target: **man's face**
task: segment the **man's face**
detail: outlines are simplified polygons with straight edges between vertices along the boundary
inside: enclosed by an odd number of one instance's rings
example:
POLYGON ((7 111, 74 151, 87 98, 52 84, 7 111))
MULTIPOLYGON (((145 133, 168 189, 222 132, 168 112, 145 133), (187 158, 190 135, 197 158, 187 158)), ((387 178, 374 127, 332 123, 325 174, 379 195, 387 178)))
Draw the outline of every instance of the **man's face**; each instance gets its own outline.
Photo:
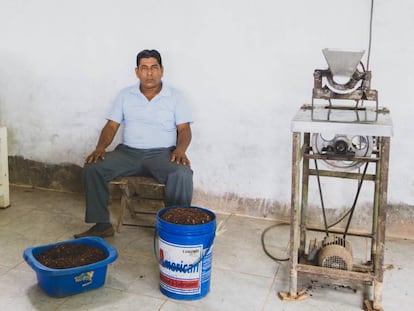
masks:
POLYGON ((137 76, 141 83, 141 88, 145 89, 149 89, 158 87, 163 76, 163 68, 160 66, 155 58, 151 57, 152 58, 141 58, 139 66, 135 70, 137 76))

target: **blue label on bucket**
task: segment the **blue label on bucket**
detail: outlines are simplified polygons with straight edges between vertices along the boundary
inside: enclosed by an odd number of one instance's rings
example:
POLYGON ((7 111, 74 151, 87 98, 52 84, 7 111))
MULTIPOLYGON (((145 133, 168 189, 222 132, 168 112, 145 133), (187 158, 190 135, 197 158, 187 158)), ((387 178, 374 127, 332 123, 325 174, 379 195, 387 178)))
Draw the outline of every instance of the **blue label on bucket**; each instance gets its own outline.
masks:
POLYGON ((88 285, 92 284, 93 281, 94 271, 87 271, 89 272, 84 272, 79 275, 74 277, 75 282, 83 282, 82 285, 82 287, 88 286, 88 285))
MULTIPOLYGON (((208 281, 210 280, 212 259, 212 251, 210 248, 210 251, 206 254, 205 255, 202 261, 203 262, 202 269, 202 274, 201 278, 203 283, 208 281)), ((204 251, 205 253, 205 250, 204 251)))
POLYGON ((211 256, 208 256, 209 259, 200 260, 201 256, 203 256, 203 245, 181 245, 168 242, 160 238, 159 241, 160 277, 160 286, 170 292, 183 295, 190 295, 199 294, 201 291, 201 283, 204 282, 202 278, 206 275, 203 268, 206 265, 211 267, 211 256))

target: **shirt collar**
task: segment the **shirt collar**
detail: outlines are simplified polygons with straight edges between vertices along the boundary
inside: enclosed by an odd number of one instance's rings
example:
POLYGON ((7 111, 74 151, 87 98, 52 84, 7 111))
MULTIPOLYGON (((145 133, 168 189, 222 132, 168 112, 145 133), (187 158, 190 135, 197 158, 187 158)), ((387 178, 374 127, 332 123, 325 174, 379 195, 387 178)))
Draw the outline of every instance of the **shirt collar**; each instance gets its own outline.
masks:
MULTIPOLYGON (((171 95, 171 90, 166 83, 162 81, 162 88, 159 94, 157 94, 157 97, 167 97, 171 95)), ((140 90, 140 82, 138 82, 133 89, 133 93, 138 94, 139 94, 143 95, 140 90)))

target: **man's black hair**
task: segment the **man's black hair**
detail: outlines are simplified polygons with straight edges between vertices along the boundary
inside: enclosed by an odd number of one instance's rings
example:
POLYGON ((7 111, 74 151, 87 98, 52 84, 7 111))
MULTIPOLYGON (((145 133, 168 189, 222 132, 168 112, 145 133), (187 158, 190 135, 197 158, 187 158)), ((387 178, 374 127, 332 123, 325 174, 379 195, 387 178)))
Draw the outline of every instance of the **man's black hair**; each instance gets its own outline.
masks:
POLYGON ((146 49, 138 53, 136 61, 137 67, 139 67, 140 61, 143 58, 151 58, 151 57, 155 58, 160 66, 162 67, 162 61, 160 53, 156 50, 150 50, 146 49))

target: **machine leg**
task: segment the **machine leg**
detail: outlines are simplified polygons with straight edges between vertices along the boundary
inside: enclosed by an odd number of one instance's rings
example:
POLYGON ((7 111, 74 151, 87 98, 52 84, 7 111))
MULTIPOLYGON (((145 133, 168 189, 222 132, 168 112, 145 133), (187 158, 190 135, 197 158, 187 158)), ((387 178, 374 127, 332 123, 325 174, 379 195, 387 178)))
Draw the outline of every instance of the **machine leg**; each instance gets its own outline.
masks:
POLYGON ((283 300, 301 300, 306 298, 307 294, 303 291, 298 292, 297 285, 297 274, 296 266, 298 262, 299 236, 300 205, 299 203, 300 185, 300 170, 299 166, 301 161, 301 133, 295 132, 292 137, 293 144, 292 153, 292 178, 291 215, 290 240, 290 278, 289 293, 279 292, 279 297, 283 300))
POLYGON ((382 296, 382 282, 376 281, 374 281, 374 297, 373 304, 374 310, 383 310, 381 306, 382 296))

